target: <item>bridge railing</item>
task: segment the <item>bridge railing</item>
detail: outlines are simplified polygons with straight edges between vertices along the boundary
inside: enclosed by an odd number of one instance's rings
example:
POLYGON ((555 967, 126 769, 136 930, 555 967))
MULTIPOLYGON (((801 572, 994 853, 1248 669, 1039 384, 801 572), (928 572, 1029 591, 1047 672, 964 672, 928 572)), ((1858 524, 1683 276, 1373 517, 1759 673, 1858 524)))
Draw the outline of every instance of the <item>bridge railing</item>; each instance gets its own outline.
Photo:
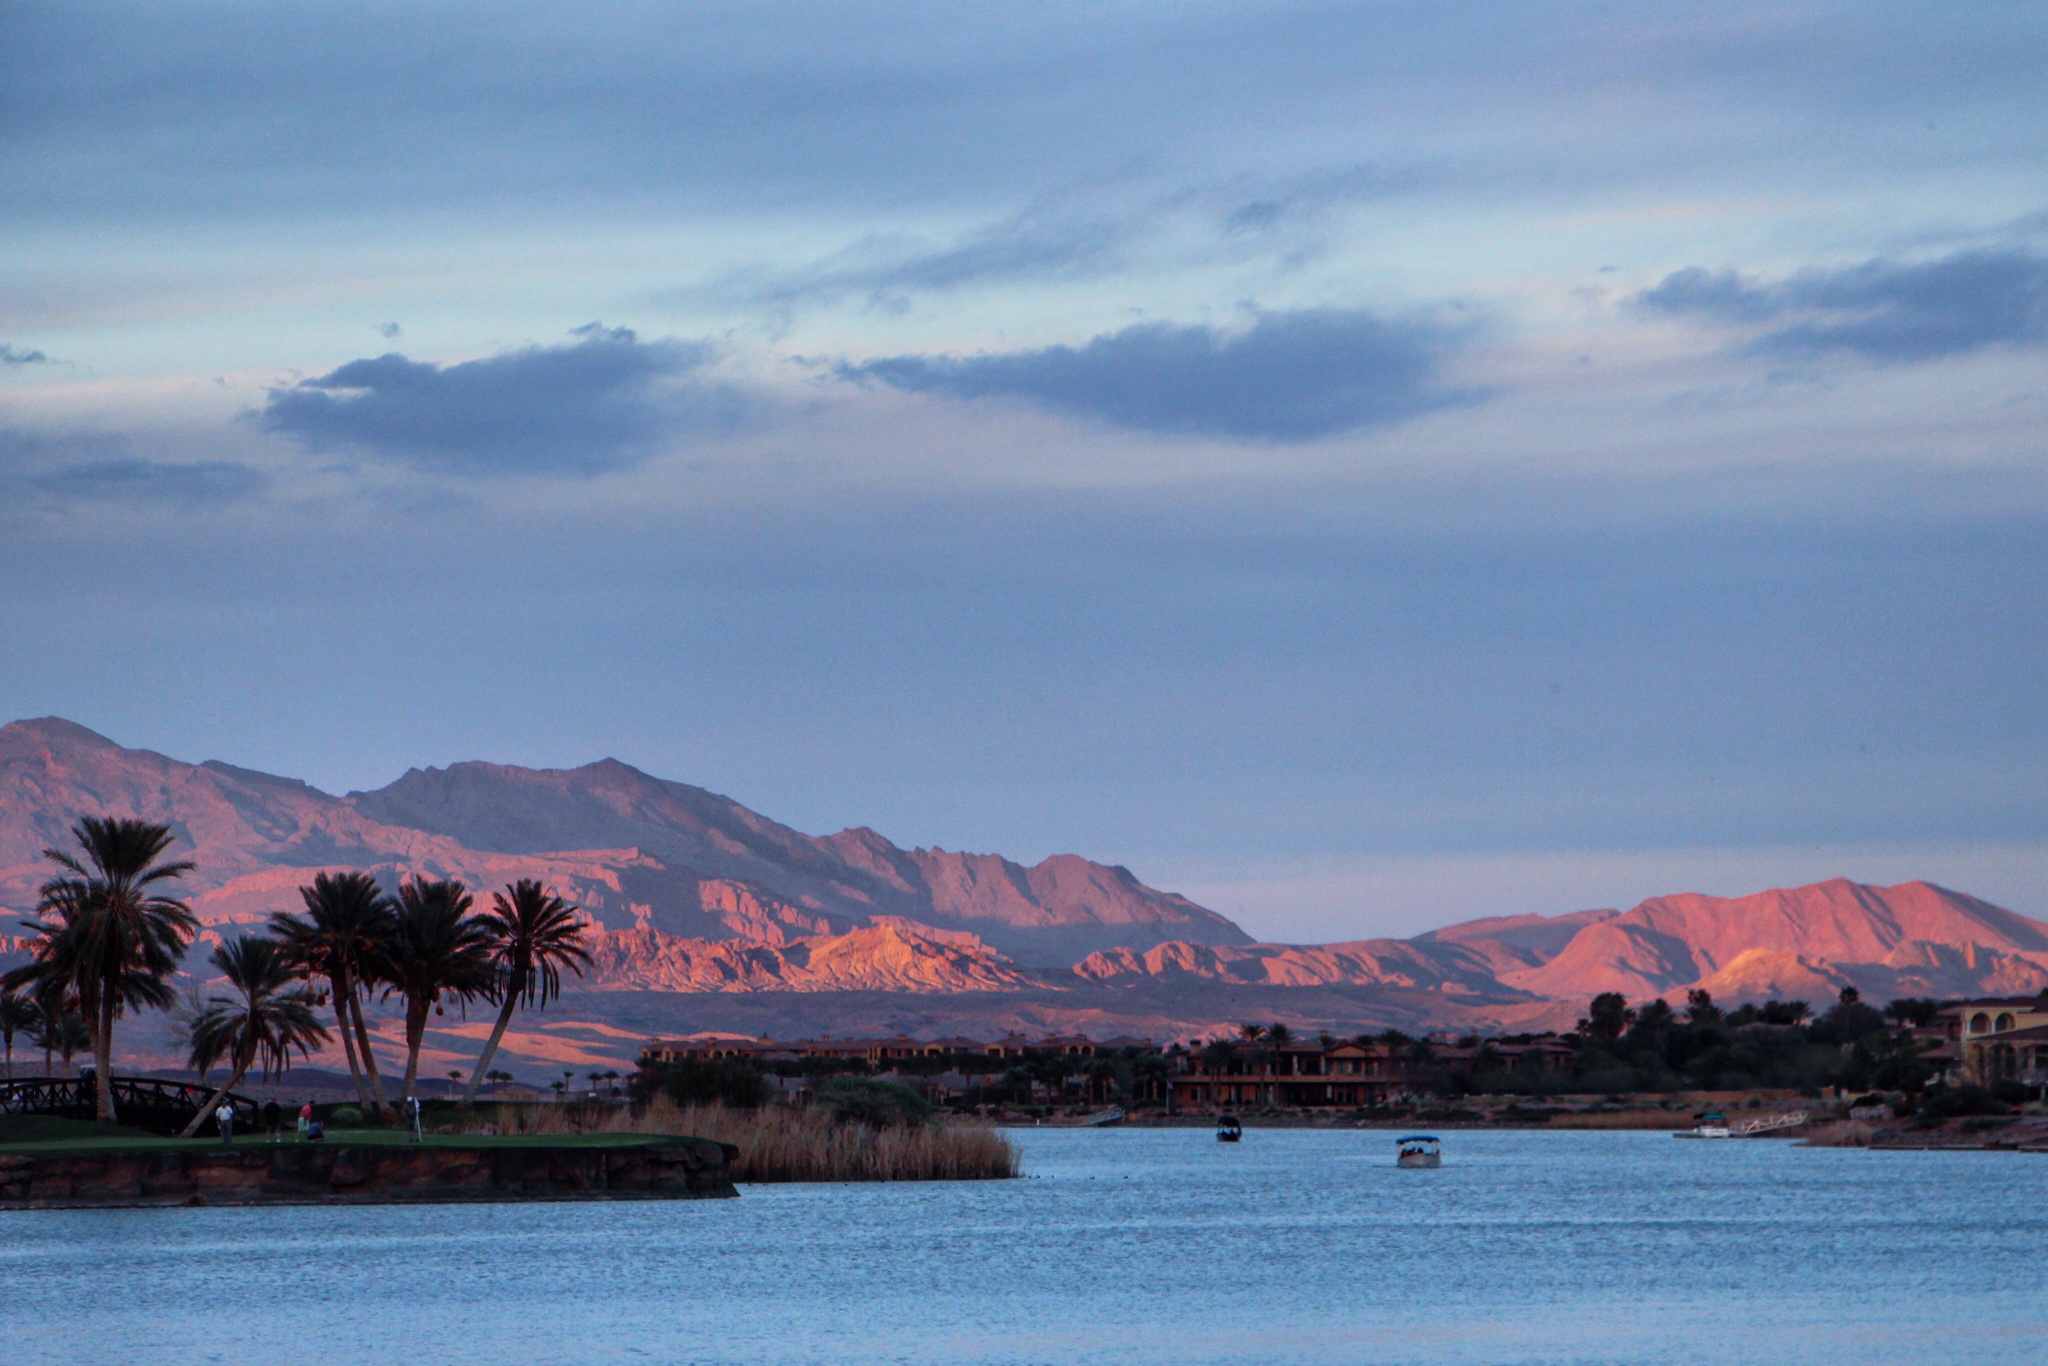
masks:
MULTIPOLYGON (((183 1131, 214 1091, 212 1087, 169 1080, 114 1076, 112 1086, 116 1120, 124 1126, 167 1135, 183 1131)), ((75 1078, 32 1077, 0 1083, 0 1114, 37 1114, 89 1120, 97 1116, 96 1078, 89 1075, 75 1078)), ((238 1123, 254 1128, 259 1110, 253 1100, 232 1093, 226 1099, 236 1107, 238 1123)))

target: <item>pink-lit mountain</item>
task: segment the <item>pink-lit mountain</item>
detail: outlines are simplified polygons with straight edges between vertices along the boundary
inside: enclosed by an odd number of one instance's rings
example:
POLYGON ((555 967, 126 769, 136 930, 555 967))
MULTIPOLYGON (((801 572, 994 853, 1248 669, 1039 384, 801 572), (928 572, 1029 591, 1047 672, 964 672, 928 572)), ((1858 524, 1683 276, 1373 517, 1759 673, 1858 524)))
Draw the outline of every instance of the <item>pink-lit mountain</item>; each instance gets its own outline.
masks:
MULTIPOLYGON (((870 829, 807 836, 704 789, 655 778, 612 759, 565 771, 477 763, 409 772, 385 789, 336 797, 291 779, 123 747, 78 725, 54 718, 0 726, 0 953, 21 951, 19 923, 47 872, 40 850, 63 843, 80 814, 134 815, 169 823, 198 869, 188 885, 209 940, 298 905, 296 887, 321 868, 458 877, 481 892, 535 876, 583 909, 593 928, 595 970, 547 1015, 524 1016, 507 1043, 514 1060, 570 1066, 626 1063, 645 1036, 719 1029, 750 1033, 1075 1031, 1185 1038, 1244 1019, 1283 1019, 1307 1028, 1567 1025, 1597 991, 1679 1000, 1694 986, 1728 1001, 1786 996, 1818 1001, 1851 983, 1873 996, 2036 991, 2048 986, 2048 925, 1923 882, 1876 888, 1842 880, 1728 900, 1689 894, 1651 899, 1631 910, 1481 919, 1415 937, 1305 946, 1254 943, 1235 923, 1180 896, 1147 887, 1126 869, 1059 855, 1028 868, 996 855, 900 848, 870 829)), ((453 1016, 435 1020, 429 1062, 461 1066, 483 1024, 453 1016)))

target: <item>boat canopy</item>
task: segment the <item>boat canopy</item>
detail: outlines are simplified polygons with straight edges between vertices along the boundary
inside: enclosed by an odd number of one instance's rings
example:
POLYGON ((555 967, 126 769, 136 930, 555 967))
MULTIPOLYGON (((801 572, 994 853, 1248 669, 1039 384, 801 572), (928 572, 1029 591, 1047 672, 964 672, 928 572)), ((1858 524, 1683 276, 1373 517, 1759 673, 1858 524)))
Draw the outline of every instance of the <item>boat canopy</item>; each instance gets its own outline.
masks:
POLYGON ((1440 1143, 1440 1139, 1433 1136, 1421 1135, 1412 1135, 1399 1138, 1397 1142, 1402 1144, 1413 1143, 1440 1143))

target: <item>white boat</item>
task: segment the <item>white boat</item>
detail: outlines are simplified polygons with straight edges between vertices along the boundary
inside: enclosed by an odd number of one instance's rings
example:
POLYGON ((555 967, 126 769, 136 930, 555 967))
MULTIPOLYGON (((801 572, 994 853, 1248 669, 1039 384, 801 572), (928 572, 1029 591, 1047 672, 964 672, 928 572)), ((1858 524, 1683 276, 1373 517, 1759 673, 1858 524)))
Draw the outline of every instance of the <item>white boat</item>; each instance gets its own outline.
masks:
POLYGON ((1727 1123, 1725 1116, 1717 1112, 1709 1112, 1697 1117, 1699 1122, 1695 1128, 1674 1133, 1674 1137, 1688 1139, 1727 1139, 1735 1136, 1727 1123))
POLYGON ((1433 1136, 1412 1135, 1397 1139, 1397 1166, 1404 1168, 1437 1168, 1441 1166, 1441 1141, 1433 1136))
POLYGON ((1106 1109, 1086 1115, 1080 1121, 1081 1127, 1104 1127, 1117 1124, 1126 1117, 1126 1112, 1122 1107, 1112 1106, 1106 1109))

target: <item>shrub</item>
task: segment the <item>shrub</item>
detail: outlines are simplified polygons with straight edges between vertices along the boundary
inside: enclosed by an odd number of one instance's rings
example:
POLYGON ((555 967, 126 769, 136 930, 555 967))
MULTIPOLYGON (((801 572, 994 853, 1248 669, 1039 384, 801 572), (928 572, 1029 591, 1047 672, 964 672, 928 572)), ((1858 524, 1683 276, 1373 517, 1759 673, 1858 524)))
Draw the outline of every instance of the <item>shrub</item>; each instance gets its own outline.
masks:
POLYGON ((2019 1106, 2034 1098, 2038 1089, 2019 1081, 2007 1079, 1992 1082, 1988 1088, 1992 1098, 2003 1105, 2012 1106, 2019 1106))
POLYGON ((359 1107, 346 1105, 337 1108, 330 1114, 329 1121, 333 1127, 340 1128, 360 1127, 366 1120, 363 1112, 359 1107))
POLYGON ((932 1115, 932 1107, 921 1095, 902 1083, 865 1078, 841 1077, 822 1084, 815 1091, 816 1103, 829 1110, 837 1121, 864 1123, 879 1129, 921 1124, 932 1115))
POLYGON ((662 1084, 664 1093, 677 1104, 685 1106, 717 1103, 739 1109, 754 1109, 768 1102, 771 1096, 771 1089, 764 1075, 749 1063, 736 1059, 704 1059, 685 1057, 669 1065, 662 1084))
POLYGON ((1998 1116, 2009 1112, 1986 1088, 1973 1085, 1931 1088, 1924 1095, 1920 1110, 1923 1119, 1940 1120, 1969 1116, 1998 1116))

